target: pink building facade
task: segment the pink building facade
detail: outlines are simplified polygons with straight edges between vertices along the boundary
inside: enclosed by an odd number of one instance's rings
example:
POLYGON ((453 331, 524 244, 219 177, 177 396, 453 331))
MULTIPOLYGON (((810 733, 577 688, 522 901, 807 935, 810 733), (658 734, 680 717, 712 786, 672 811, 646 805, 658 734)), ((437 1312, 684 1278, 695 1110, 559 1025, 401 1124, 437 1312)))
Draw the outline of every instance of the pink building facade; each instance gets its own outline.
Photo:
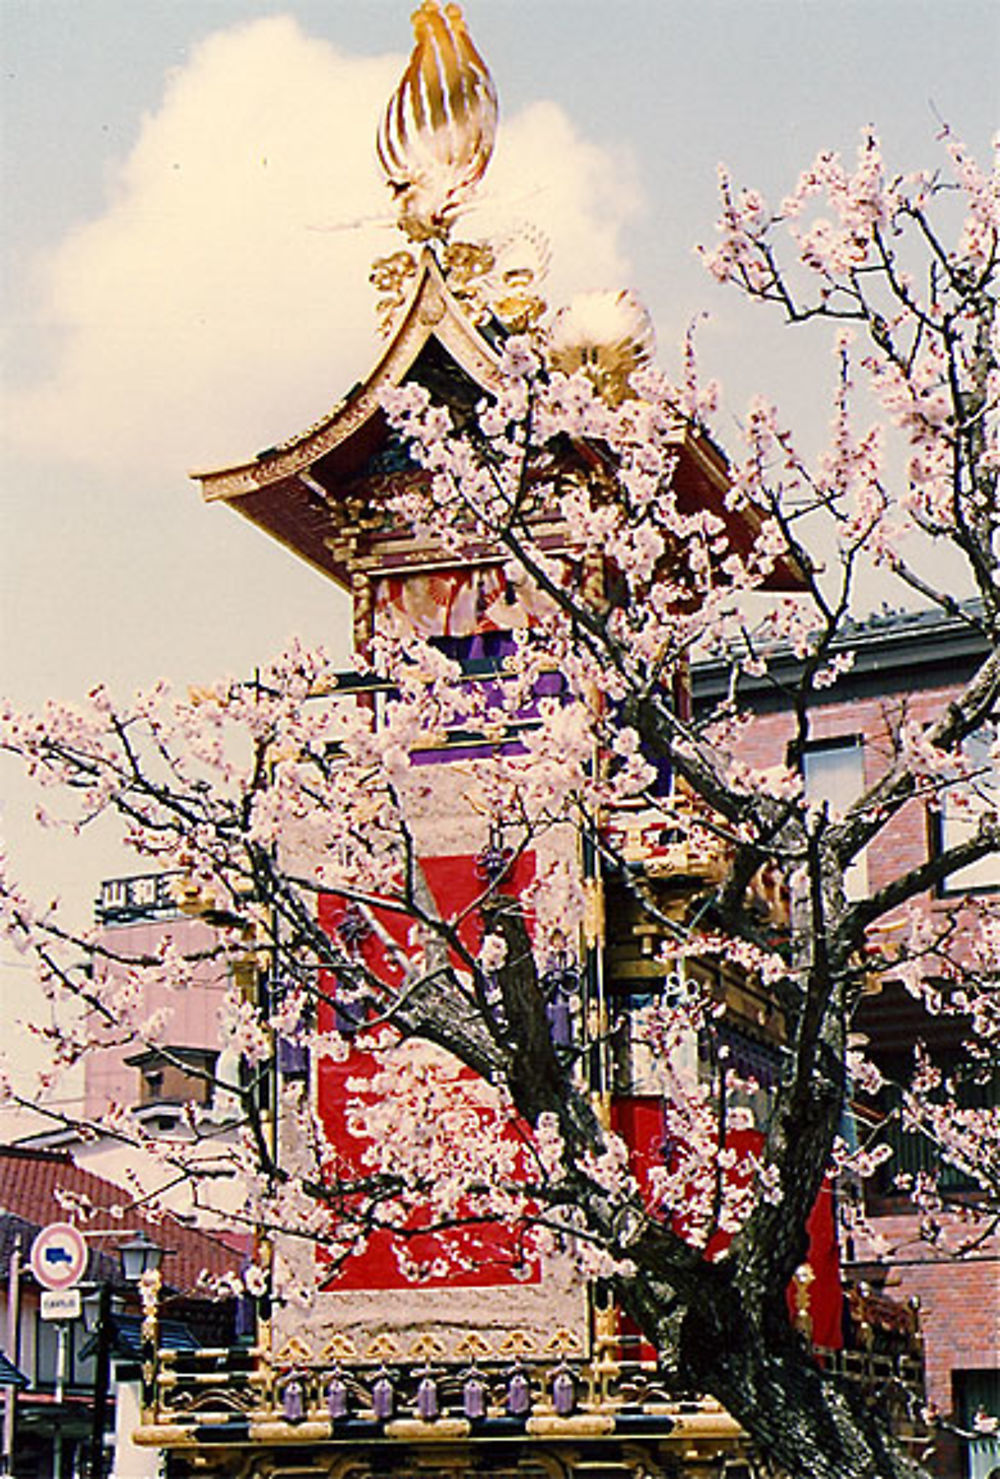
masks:
POLYGON ((230 982, 226 962, 209 958, 218 945, 218 935, 204 919, 184 914, 180 880, 176 875, 152 874, 109 879, 102 882, 95 906, 103 948, 108 954, 106 971, 124 976, 130 962, 157 955, 165 939, 188 960, 202 952, 207 956, 160 986, 144 984, 142 1014, 156 1028, 155 1037, 162 1050, 142 1051, 141 1033, 106 1028, 107 1045, 101 1052, 89 1054, 85 1060, 84 1116, 97 1124, 113 1105, 135 1110, 151 1130, 168 1131, 175 1125, 184 1104, 193 1103, 206 1110, 213 1107, 212 1073, 219 1057, 221 1037, 219 1013, 230 982))
MULTIPOLYGON (((841 1201, 846 1272, 901 1301, 918 1303, 924 1338, 928 1402, 962 1430, 970 1431, 978 1411, 1000 1417, 1000 1236, 986 1236, 960 1258, 954 1251, 975 1239, 973 1228, 961 1226, 962 1208, 971 1200, 971 1188, 956 1172, 937 1166, 930 1143, 897 1129, 891 1091, 877 1101, 858 1101, 858 1133, 886 1138, 894 1154, 861 1193, 872 1240, 841 1201), (941 1186, 956 1212, 935 1236, 896 1180, 921 1170, 941 1170, 941 1186)), ((882 775, 902 723, 922 725, 939 715, 985 657, 984 644, 968 624, 931 612, 882 615, 854 629, 854 668, 809 709, 810 734, 803 765, 806 788, 837 810, 882 775)), ((966 1025, 960 1016, 932 1016, 886 972, 875 978, 854 1025, 886 1078, 905 1078, 912 1066, 914 1045, 923 1042, 945 1068, 961 1063, 966 1025)), ((970 821, 914 799, 884 829, 848 877, 848 890, 857 896, 874 891, 919 864, 970 821)), ((744 697, 756 715, 741 735, 740 756, 752 766, 764 768, 782 762, 795 722, 781 678, 794 679, 796 667, 789 657, 772 666, 778 682, 753 686, 744 697)), ((933 1461, 939 1473, 955 1479, 984 1479, 1000 1466, 1000 1442, 990 1438, 943 1438, 933 1461)), ((952 908, 963 896, 1000 889, 1000 857, 991 857, 953 877, 922 902, 934 914, 952 908)), ((722 675, 705 666, 695 676, 696 708, 709 713, 722 675)), ((975 1087, 976 1103, 998 1103, 1000 1072, 995 1066, 991 1081, 975 1087)), ((997 786, 999 778, 988 770, 988 734, 972 737, 984 754, 983 786, 997 786)))

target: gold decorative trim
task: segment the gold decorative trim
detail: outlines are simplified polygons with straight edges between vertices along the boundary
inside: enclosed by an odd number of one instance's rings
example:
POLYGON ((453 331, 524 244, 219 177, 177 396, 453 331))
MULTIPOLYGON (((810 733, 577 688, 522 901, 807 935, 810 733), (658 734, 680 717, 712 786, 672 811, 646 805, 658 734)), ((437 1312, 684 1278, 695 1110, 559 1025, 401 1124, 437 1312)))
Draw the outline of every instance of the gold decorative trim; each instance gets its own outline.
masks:
POLYGON ((387 1361, 395 1361, 401 1358, 400 1346, 394 1337, 384 1331, 375 1337, 370 1343, 367 1350, 368 1359, 387 1361))
POLYGON ((188 1425, 176 1424, 148 1423, 140 1425, 131 1433, 131 1440, 136 1446, 147 1447, 191 1448, 199 1445, 193 1427, 188 1425))
POLYGON ((558 1355, 564 1357, 571 1354, 579 1354, 582 1350, 581 1343, 576 1333, 565 1327, 558 1328, 543 1347, 544 1353, 558 1355))
POLYGON ((330 1420, 321 1421, 307 1420, 293 1423, 279 1420, 266 1420, 249 1423, 249 1436, 252 1441, 260 1443, 290 1443, 303 1444, 329 1441, 333 1435, 333 1426, 330 1420))
POLYGON ((439 1337, 430 1332, 426 1332, 417 1337, 413 1342, 410 1349, 411 1358, 424 1361, 441 1360, 447 1353, 448 1347, 439 1337))
POLYGON ((464 371, 487 389, 498 384, 497 357, 449 290, 432 250, 425 248, 421 255, 415 286, 394 336, 355 393, 303 433, 250 461, 220 469, 193 472, 192 477, 201 483, 205 501, 234 500, 300 474, 337 447, 380 410, 382 391, 401 383, 430 337, 436 337, 464 371))
POLYGON ((453 1442, 468 1437, 472 1430, 470 1422, 466 1419, 452 1418, 439 1418, 427 1421, 415 1418, 398 1418, 385 1423, 385 1436, 390 1439, 431 1443, 453 1442))
POLYGON ((458 4, 448 3, 442 12, 437 0, 424 0, 412 17, 415 43, 404 74, 387 105, 377 135, 377 158, 397 203, 399 226, 412 241, 447 238, 454 215, 483 176, 494 147, 498 109, 494 80, 473 43, 458 4))
POLYGON ((357 1351, 354 1343, 344 1332, 336 1332, 322 1348, 319 1354, 319 1361, 324 1364, 333 1362, 337 1363, 356 1359, 357 1351))
POLYGON ((583 1413, 564 1417, 552 1416, 532 1416, 527 1419, 525 1426, 527 1434, 539 1437, 568 1438, 596 1437, 611 1434, 615 1431, 614 1415, 592 1414, 583 1413))

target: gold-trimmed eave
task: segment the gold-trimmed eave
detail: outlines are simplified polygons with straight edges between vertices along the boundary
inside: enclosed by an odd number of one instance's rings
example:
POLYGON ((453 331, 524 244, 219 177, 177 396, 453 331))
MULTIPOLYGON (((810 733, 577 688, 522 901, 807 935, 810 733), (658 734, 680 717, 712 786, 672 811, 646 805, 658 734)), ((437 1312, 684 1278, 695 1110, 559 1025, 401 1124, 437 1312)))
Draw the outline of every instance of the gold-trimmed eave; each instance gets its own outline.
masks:
MULTIPOLYGON (((343 588, 350 588, 352 569, 351 547, 363 510, 342 492, 385 441, 388 428, 381 402, 385 390, 402 384, 431 340, 436 341, 458 368, 486 393, 499 387, 498 355, 449 289, 432 249, 423 249, 414 288, 389 341, 370 373, 324 416, 305 431, 241 464, 193 474, 207 502, 222 501, 343 588)), ((683 513, 707 507, 721 517, 736 548, 744 554, 757 535, 763 515, 750 505, 734 511, 725 506, 730 481, 727 461, 712 443, 679 423, 677 429, 679 463, 675 481, 683 513)), ((791 559, 778 560, 763 589, 795 592, 805 586, 804 574, 791 559)), ((586 460, 602 461, 584 439, 576 446, 586 460)))
MULTIPOLYGON (((706 434, 693 431, 679 423, 677 436, 678 466, 674 476, 674 486, 679 511, 687 516, 706 509, 720 518, 734 551, 743 557, 747 556, 760 534, 766 515, 757 505, 746 502, 735 508, 728 507, 727 496, 732 486, 730 466, 725 455, 706 434)), ((776 557, 771 572, 762 580, 761 590, 771 593, 792 593, 806 589, 806 577, 793 553, 776 557)))
POLYGON ((487 393, 499 385, 498 356, 449 289, 431 248, 422 252, 415 285, 391 337, 370 373, 324 416, 305 431, 247 461, 223 468, 192 473, 206 501, 225 503, 344 588, 350 584, 350 564, 338 535, 356 520, 357 510, 343 508, 337 495, 385 440, 387 424, 381 402, 385 391, 403 383, 430 341, 435 339, 459 369, 487 393))
MULTIPOLYGON (((672 479, 679 512, 687 517, 705 510, 720 518, 734 552, 746 558, 760 534, 766 514, 757 506, 746 501, 734 509, 728 506, 727 497, 732 486, 729 463, 725 455, 707 434, 694 430, 678 415, 669 433, 669 443, 677 449, 677 464, 672 479)), ((766 592, 794 593, 806 589, 806 576, 793 553, 775 558, 772 570, 763 580, 760 589, 766 592)), ((615 478, 614 456, 597 441, 582 437, 573 442, 577 451, 591 467, 601 467, 609 478, 615 478)))

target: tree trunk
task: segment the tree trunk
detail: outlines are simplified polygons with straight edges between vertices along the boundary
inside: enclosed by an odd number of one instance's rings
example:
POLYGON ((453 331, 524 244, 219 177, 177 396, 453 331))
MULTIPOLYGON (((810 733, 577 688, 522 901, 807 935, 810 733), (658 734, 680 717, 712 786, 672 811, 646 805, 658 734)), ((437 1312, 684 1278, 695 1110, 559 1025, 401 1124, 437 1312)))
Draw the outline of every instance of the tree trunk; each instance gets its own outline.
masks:
POLYGON ((698 1279, 700 1288, 689 1304, 681 1327, 680 1368, 684 1378, 715 1396, 749 1433, 762 1456, 778 1463, 794 1479, 926 1479, 926 1469, 907 1455, 887 1431, 884 1397, 876 1404, 859 1384, 824 1371, 810 1357, 788 1320, 784 1305, 763 1322, 750 1318, 737 1289, 724 1277, 698 1279))

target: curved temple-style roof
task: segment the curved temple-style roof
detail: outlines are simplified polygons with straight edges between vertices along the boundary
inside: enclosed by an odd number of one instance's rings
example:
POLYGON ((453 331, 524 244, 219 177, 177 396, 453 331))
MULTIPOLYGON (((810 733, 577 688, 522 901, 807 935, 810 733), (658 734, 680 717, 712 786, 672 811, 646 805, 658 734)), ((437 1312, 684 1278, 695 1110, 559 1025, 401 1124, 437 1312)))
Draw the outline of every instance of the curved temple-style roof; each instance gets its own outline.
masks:
POLYGON ((497 382, 497 355, 450 291, 432 251, 424 248, 410 298, 373 370, 323 417, 303 432, 241 464, 195 474, 208 501, 222 500, 340 584, 348 583, 349 573, 328 542, 343 525, 347 511, 330 498, 360 474, 369 458, 380 450, 389 433, 381 402, 383 392, 406 381, 433 340, 458 372, 487 393, 497 382))
MULTIPOLYGON (((208 501, 223 501, 344 588, 351 583, 351 537, 380 500, 380 475, 388 469, 377 460, 389 439, 389 426, 381 403, 385 390, 415 378, 469 405, 498 385, 498 357, 493 345, 460 299, 450 289, 432 249, 423 248, 411 296, 397 318, 388 343, 371 372, 323 417, 303 432, 235 466, 195 474, 208 501)), ((722 518, 737 549, 748 548, 759 525, 755 510, 730 511, 724 502, 729 480, 725 459, 706 437, 694 435, 678 422, 679 460, 674 482, 683 512, 710 509, 722 518)), ((788 564, 779 564, 766 584, 770 590, 800 589, 802 576, 788 564)))

